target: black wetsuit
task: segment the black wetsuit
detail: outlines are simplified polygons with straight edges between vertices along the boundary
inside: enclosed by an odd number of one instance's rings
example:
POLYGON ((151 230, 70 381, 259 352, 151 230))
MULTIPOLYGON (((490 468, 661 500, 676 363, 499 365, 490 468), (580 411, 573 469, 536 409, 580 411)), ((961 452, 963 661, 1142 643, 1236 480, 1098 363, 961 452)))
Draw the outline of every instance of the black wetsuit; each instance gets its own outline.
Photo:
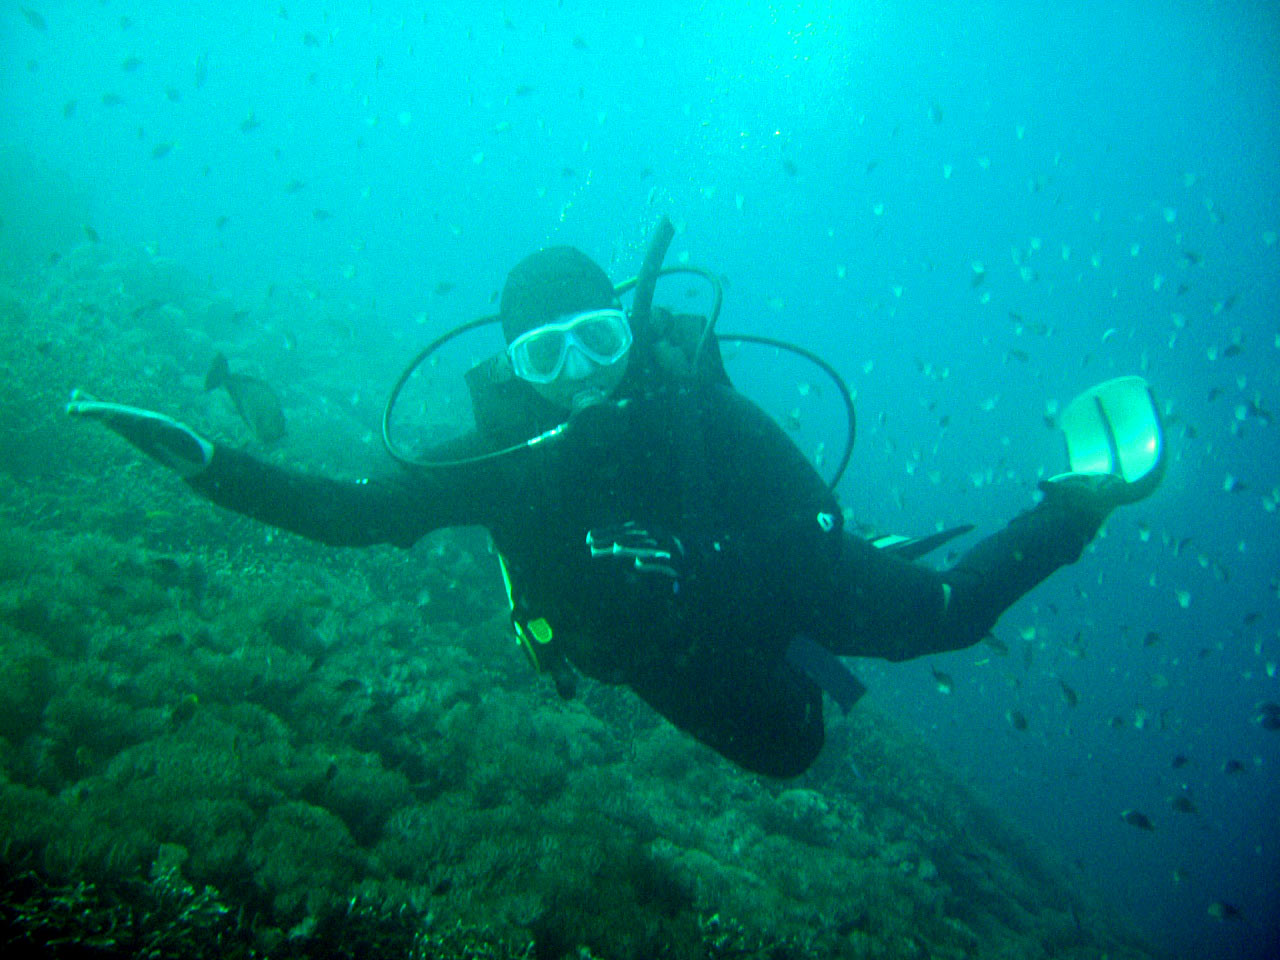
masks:
MULTIPOLYGON (((1025 513, 942 573, 902 560, 841 529, 839 506, 818 473, 771 418, 721 379, 653 385, 633 370, 611 402, 586 411, 557 439, 479 463, 410 473, 383 480, 344 482, 283 471, 235 450, 217 447, 209 468, 189 483, 212 501, 272 525, 333 545, 410 544, 437 527, 476 524, 487 528, 507 565, 520 611, 554 627, 553 656, 604 682, 627 684, 670 721, 749 770, 775 776, 795 776, 810 765, 823 743, 822 696, 817 685, 783 656, 794 637, 805 634, 836 654, 901 659, 963 647, 978 641, 1012 602, 1059 567, 1078 558, 1102 519, 1049 501, 1025 513), (627 522, 679 538, 685 550, 679 579, 638 571, 615 559, 591 559, 587 531, 627 522)), ((435 453, 442 458, 477 453, 528 438, 527 422, 510 437, 470 435, 435 453)), ((530 394, 536 421, 545 429, 563 417, 530 394)))

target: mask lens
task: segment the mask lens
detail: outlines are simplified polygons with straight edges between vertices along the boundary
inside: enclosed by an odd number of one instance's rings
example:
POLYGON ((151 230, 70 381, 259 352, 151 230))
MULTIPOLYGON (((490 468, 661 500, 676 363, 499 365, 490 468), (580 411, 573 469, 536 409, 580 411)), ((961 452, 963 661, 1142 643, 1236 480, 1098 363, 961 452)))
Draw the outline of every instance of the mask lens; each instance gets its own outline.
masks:
POLYGON ((626 347, 625 336, 626 329, 622 320, 614 315, 606 315, 587 319, 575 326, 573 332, 577 340, 586 350, 602 360, 613 360, 626 347))
POLYGON ((560 331, 546 331, 526 341, 521 347, 527 371, 534 376, 543 377, 554 377, 562 360, 566 344, 566 335, 560 331))

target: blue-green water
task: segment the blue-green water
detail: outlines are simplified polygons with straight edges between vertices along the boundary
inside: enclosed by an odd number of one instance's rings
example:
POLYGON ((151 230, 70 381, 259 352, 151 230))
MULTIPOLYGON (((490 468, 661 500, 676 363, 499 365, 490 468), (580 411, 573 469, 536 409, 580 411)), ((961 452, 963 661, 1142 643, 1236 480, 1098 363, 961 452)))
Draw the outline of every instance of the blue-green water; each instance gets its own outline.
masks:
MULTIPOLYGON (((572 242, 622 278, 636 271, 652 224, 664 213, 680 228, 671 255, 725 275, 723 330, 784 335, 823 352, 858 391, 859 447, 839 494, 858 519, 910 533, 965 521, 990 531, 1029 503, 1036 479, 1063 466, 1060 439, 1044 418, 1088 384, 1126 372, 1146 375, 1164 405, 1173 457, 1164 485, 1152 499, 1115 515, 1093 550, 1005 615, 993 646, 901 665, 858 664, 873 693, 865 703, 931 743, 944 764, 1171 954, 1211 957, 1271 956, 1277 949, 1277 734, 1254 722, 1258 703, 1278 701, 1277 427, 1280 108, 1274 4, 636 4, 607 10, 570 1, 497 5, 48 4, 7 10, 0 21, 0 246, 5 262, 9 421, 0 466, 10 477, 10 526, 91 535, 154 552, 252 554, 229 596, 282 576, 263 529, 213 513, 117 446, 52 415, 73 386, 180 415, 226 441, 252 443, 224 397, 201 392, 203 374, 218 348, 282 390, 290 436, 265 456, 349 475, 385 466, 374 438, 381 404, 398 367, 430 336, 489 310, 508 267, 536 246, 572 242), (1154 833, 1123 823, 1123 809, 1145 811, 1154 833), (930 666, 954 678, 952 694, 939 693, 930 666), (1238 907, 1239 920, 1210 916, 1215 901, 1238 907), (96 469, 112 473, 89 510, 96 469)), ((468 647, 456 636, 493 617, 500 597, 481 541, 463 574, 441 572, 425 545, 406 557, 341 558, 286 540, 289 560, 341 580, 346 563, 402 572, 376 601, 424 607, 443 637, 518 691, 525 682, 506 645, 468 647), (478 596, 448 608, 450 582, 465 582, 478 596)), ((811 371, 745 353, 728 361, 737 384, 783 418, 800 409, 802 448, 834 450, 840 434, 833 396, 811 371)), ((108 591, 44 597, 100 616, 83 640, 113 690, 146 668, 102 646, 132 628, 160 643, 169 606, 129 599, 150 574, 108 591)), ((30 739, 55 738, 47 712, 79 679, 55 672, 62 687, 7 726, 6 773, 58 791, 104 773, 124 741, 88 747, 37 777, 30 739)), ((94 545, 52 540, 46 564, 59 571, 94 545)), ((295 724, 309 716, 294 699, 254 695, 295 724)), ((171 711, 188 689, 165 701, 152 693, 117 700, 171 711)), ((44 621, 11 597, 28 637, 44 621)), ((659 297, 692 303, 678 282, 659 297)), ((167 655, 188 671, 186 646, 167 655)))

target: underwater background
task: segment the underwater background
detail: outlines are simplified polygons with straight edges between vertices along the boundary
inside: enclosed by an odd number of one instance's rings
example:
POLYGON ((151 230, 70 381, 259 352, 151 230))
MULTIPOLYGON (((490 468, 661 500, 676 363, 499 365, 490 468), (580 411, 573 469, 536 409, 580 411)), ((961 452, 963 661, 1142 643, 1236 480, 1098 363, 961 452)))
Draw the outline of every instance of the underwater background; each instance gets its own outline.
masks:
MULTIPOLYGON (((579 3, 36 2, 0 10, 0 841, 4 942, 170 956, 1274 957, 1280 954, 1280 688, 1280 444, 1272 417, 1280 401, 1280 13, 1274 3, 579 3), (454 325, 490 312, 508 267, 543 244, 578 245, 621 280, 633 275, 662 214, 679 229, 668 262, 704 266, 725 279, 721 331, 784 336, 824 355, 857 391, 858 446, 838 494, 856 521, 907 534, 968 522, 989 533, 1032 502, 1037 481, 1066 467, 1054 414, 1085 386, 1125 373, 1143 374, 1160 399, 1172 461, 1156 495, 1116 513, 1087 555, 1008 611, 988 644, 903 664, 852 662, 872 691, 847 718, 830 711, 828 745, 813 772, 781 784, 743 774, 664 723, 625 691, 593 685, 566 704, 532 673, 511 637, 497 565, 480 530, 436 532, 412 550, 328 550, 215 510, 107 432, 72 422, 60 411, 72 389, 164 412, 274 462, 349 478, 392 469, 377 440, 382 406, 397 374, 420 347, 454 325), (204 377, 217 353, 279 393, 289 432, 263 444, 204 377)), ((802 362, 749 347, 726 351, 729 374, 830 471, 845 430, 836 391, 802 362)), ((422 429, 457 429, 464 415, 450 385, 497 340, 446 351, 417 399, 422 429)), ((706 310, 700 285, 667 280, 657 302, 706 310)))

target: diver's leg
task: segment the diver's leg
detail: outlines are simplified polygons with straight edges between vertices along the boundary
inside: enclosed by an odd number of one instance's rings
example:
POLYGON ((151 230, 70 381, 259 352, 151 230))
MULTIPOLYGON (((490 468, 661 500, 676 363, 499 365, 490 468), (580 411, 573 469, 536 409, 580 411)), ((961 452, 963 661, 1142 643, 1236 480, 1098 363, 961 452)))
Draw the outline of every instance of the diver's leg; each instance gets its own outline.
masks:
POLYGON ((982 639, 1009 606, 1056 570, 1077 560, 1107 515, 1106 506, 1073 496, 1051 492, 1042 503, 1016 517, 1005 529, 981 541, 948 570, 940 572, 902 560, 854 536, 846 535, 829 598, 828 616, 812 626, 815 637, 836 654, 898 660, 967 647, 982 639))

